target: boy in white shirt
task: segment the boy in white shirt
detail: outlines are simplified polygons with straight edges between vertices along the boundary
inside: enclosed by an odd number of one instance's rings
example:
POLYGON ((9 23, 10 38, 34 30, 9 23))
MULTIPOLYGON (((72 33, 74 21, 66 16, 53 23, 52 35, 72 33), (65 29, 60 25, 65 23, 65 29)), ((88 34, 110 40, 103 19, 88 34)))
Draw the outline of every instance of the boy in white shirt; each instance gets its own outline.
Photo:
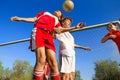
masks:
MULTIPOLYGON (((77 45, 74 43, 74 39, 72 35, 71 36, 70 32, 63 32, 65 33, 57 34, 56 35, 56 39, 58 39, 60 43, 59 54, 60 67, 60 71, 62 74, 62 79, 60 80, 70 80, 68 79, 73 80, 74 80, 75 72, 75 52, 74 48, 80 48, 86 50, 90 50, 88 51, 92 50, 88 47, 85 47, 77 45)), ((61 26, 64 28, 69 28, 72 22, 72 19, 69 17, 65 17, 61 22, 61 26)), ((80 26, 81 28, 85 26, 84 23, 80 23, 75 26, 80 26)))

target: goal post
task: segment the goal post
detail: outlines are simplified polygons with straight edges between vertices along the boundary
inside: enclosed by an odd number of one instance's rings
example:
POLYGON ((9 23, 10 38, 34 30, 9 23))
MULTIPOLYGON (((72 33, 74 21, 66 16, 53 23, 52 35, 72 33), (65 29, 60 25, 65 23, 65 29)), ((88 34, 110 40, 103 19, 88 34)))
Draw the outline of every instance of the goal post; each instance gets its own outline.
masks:
POLYGON ((29 41, 31 39, 29 38, 25 38, 27 39, 23 39, 14 41, 3 43, 0 44, 0 46, 3 46, 13 44, 24 42, 29 41))
MULTIPOLYGON (((106 22, 108 23, 103 23, 90 26, 83 27, 82 29, 77 29, 70 31, 73 32, 84 30, 87 30, 95 28, 103 27, 109 24, 111 22, 106 22)), ((119 28, 120 26, 120 21, 112 21, 112 23, 114 23, 118 24, 119 28)))
MULTIPOLYGON (((106 22, 108 23, 103 23, 95 25, 89 26, 84 27, 80 29, 71 30, 70 32, 75 32, 79 31, 92 29, 95 28, 103 27, 110 23, 111 22, 106 22)), ((9 42, 1 43, 0 46, 4 46, 8 45, 13 44, 24 42, 26 42, 30 40, 30 38, 25 38, 27 39, 23 39, 9 42)), ((112 21, 112 23, 114 23, 118 24, 119 28, 120 26, 120 21, 112 21)))

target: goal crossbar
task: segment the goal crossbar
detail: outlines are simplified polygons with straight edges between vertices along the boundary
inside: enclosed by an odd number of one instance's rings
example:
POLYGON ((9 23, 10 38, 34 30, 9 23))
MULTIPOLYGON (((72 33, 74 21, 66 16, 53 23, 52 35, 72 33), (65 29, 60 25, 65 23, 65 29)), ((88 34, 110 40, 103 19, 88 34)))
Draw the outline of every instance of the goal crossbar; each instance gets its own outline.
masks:
POLYGON ((23 39, 14 41, 3 43, 0 44, 0 46, 3 46, 13 44, 24 42, 29 41, 31 39, 29 38, 25 38, 27 39, 23 39))
MULTIPOLYGON (((80 29, 71 30, 70 32, 74 32, 78 31, 87 30, 95 28, 103 27, 110 23, 111 22, 106 22, 108 23, 103 23, 95 25, 89 26, 84 27, 80 29)), ((1 43, 0 46, 3 46, 13 44, 24 42, 29 41, 31 39, 29 38, 25 38, 27 39, 23 39, 9 42, 1 43)), ((112 21, 112 23, 115 23, 119 25, 120 27, 120 22, 118 21, 112 21)))
MULTIPOLYGON (((70 32, 74 32, 78 31, 87 30, 95 28, 98 28, 103 27, 110 23, 111 22, 106 22, 108 23, 103 23, 90 26, 87 26, 80 29, 71 30, 70 32)), ((114 23, 118 24, 119 27, 120 25, 120 21, 112 21, 112 23, 114 23)))

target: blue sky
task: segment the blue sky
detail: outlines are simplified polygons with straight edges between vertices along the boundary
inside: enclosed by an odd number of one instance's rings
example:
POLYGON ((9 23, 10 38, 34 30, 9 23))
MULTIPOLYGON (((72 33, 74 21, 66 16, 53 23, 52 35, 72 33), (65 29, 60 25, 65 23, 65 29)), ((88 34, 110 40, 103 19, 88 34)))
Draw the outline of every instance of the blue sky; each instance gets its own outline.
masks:
MULTIPOLYGON (((0 0, 0 38, 1 36, 0 43, 1 43, 18 40, 21 39, 29 38, 30 37, 32 28, 34 23, 16 22, 10 22, 10 17, 16 15, 22 17, 33 17, 39 12, 45 10, 50 12, 53 13, 54 11, 59 9, 62 10, 65 16, 70 16, 73 20, 72 26, 78 23, 79 22, 86 22, 86 25, 89 26, 102 23, 114 21, 118 20, 119 17, 120 19, 120 0, 71 0, 73 1, 75 6, 73 10, 70 12, 65 12, 62 7, 62 3, 63 4, 65 0, 17 0, 0 0)), ((111 41, 109 41, 104 44, 100 43, 101 38, 107 33, 107 31, 103 26, 102 28, 98 28, 89 30, 80 31, 72 33, 73 37, 74 36, 76 44, 78 44, 84 46, 88 46, 92 48, 92 51, 87 51, 80 49, 75 49, 76 53, 76 69, 79 70, 80 70, 82 79, 85 80, 92 80, 92 78, 94 75, 94 69, 95 67, 94 62, 98 60, 108 59, 109 60, 114 60, 120 63, 120 56, 118 53, 118 51, 116 45, 111 41)), ((23 42, 25 43, 21 43, 10 45, 0 47, 0 61, 2 61, 4 67, 12 67, 13 63, 16 59, 25 60, 29 61, 32 64, 30 65, 34 65, 35 60, 35 56, 33 52, 32 52, 28 49, 29 43, 30 42, 23 42)), ((57 55, 56 55, 58 58, 58 51, 59 45, 58 41, 55 41, 56 46, 57 50, 57 55)))

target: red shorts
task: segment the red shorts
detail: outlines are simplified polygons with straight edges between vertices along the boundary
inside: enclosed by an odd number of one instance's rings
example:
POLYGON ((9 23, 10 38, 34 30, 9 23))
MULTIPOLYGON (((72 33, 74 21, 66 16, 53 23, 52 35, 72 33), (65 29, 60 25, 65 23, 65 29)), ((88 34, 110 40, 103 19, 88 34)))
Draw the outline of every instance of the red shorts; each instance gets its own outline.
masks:
POLYGON ((32 34, 30 42, 30 47, 32 51, 36 49, 41 47, 45 47, 49 49, 53 49, 51 50, 56 51, 54 43, 54 40, 51 34, 46 31, 39 29, 35 28, 32 30, 32 34))

